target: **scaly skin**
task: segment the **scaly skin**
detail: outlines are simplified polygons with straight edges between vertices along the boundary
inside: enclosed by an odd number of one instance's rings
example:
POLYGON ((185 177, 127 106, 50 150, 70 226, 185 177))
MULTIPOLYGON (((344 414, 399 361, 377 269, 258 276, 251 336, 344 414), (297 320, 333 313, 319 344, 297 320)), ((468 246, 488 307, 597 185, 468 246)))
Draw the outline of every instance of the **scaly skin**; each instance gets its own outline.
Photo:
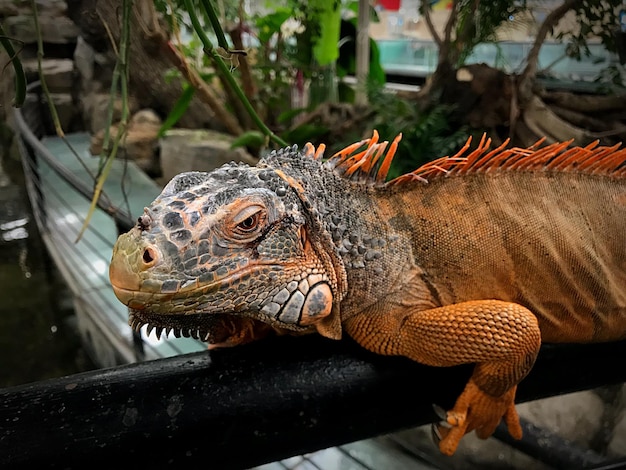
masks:
POLYGON ((130 323, 134 328, 146 324, 175 333, 196 336, 218 345, 242 344, 272 333, 304 334, 314 332, 339 340, 344 331, 364 347, 379 354, 405 356, 427 365, 442 366, 476 363, 472 377, 446 419, 448 426, 439 427, 441 452, 452 455, 464 433, 475 430, 480 437, 488 437, 503 417, 513 437, 522 437, 514 402, 516 386, 531 369, 542 342, 605 342, 626 337, 626 214, 625 151, 614 148, 567 149, 567 142, 540 149, 490 149, 484 142, 466 157, 444 158, 390 182, 384 182, 396 141, 385 157, 386 143, 378 143, 376 133, 373 138, 354 145, 322 164, 322 150, 307 145, 302 153, 292 148, 271 154, 256 167, 228 165, 211 173, 188 173, 177 176, 138 221, 138 226, 117 240, 110 269, 111 282, 119 299, 131 308, 130 323))

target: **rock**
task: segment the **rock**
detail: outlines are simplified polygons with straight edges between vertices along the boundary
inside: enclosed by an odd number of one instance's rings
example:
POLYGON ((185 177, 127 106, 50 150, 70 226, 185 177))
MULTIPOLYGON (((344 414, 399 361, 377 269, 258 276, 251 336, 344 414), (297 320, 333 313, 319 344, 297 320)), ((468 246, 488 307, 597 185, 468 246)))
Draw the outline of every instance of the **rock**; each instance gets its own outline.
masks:
MULTIPOLYGON (((51 93, 72 93, 74 86, 74 67, 72 59, 44 59, 42 62, 42 69, 48 88, 51 93)), ((23 67, 28 81, 30 82, 39 79, 38 64, 36 59, 31 59, 22 60, 23 67)))
MULTIPOLYGON (((64 132, 71 132, 75 130, 76 124, 76 118, 78 117, 78 113, 73 101, 71 94, 67 93, 49 93, 55 106, 57 114, 59 118, 59 122, 64 132)), ((43 103, 47 106, 47 103, 44 97, 43 103)))
MULTIPOLYGON (((44 43, 59 44, 63 44, 74 43, 79 33, 77 26, 68 18, 63 16, 57 17, 39 15, 39 21, 42 38, 44 43)), ((22 14, 15 16, 11 16, 5 19, 4 26, 7 35, 22 41, 26 44, 33 44, 37 42, 37 34, 32 14, 22 14)))
POLYGON ((626 385, 622 385, 620 393, 612 405, 615 413, 615 425, 611 432, 609 445, 608 446, 608 454, 615 456, 622 456, 626 447, 626 385))
MULTIPOLYGON (((157 149, 157 138, 158 132, 162 124, 158 115, 154 111, 147 109, 139 111, 132 116, 125 136, 119 144, 117 158, 124 158, 135 161, 139 167, 151 175, 156 175, 160 173, 156 149, 157 149)), ((102 129, 92 137, 90 148, 91 155, 101 155, 103 148, 105 130, 102 129)), ((119 125, 116 124, 110 127, 110 144, 111 146, 118 133, 119 125)))
POLYGON ((94 77, 95 50, 79 35, 73 57, 75 67, 81 80, 81 84, 89 83, 94 77))
MULTIPOLYGON (((41 16, 54 17, 62 17, 67 16, 67 3, 62 0, 36 0, 38 14, 41 16)), ((30 7, 30 1, 25 3, 30 7)))
POLYGON ((148 125, 157 127, 157 131, 161 128, 162 122, 159 116, 153 110, 149 109, 143 109, 134 114, 131 120, 131 126, 148 126, 148 125))
MULTIPOLYGON (((2 75, 2 80, 0 80, 0 122, 4 123, 11 129, 15 129, 12 108, 15 95, 15 84, 14 79, 15 75, 13 67, 9 63, 9 58, 7 53, 3 49, 0 52, 0 63, 9 64, 5 69, 2 75)), ((4 141, 3 144, 7 144, 4 141)))
POLYGON ((149 109, 145 109, 139 111, 132 117, 124 144, 125 154, 126 158, 134 160, 138 166, 151 175, 155 175, 160 174, 160 169, 157 152, 158 142, 157 140, 158 132, 162 124, 160 117, 153 111, 149 109))
MULTIPOLYGON (((109 102, 109 93, 89 93, 82 97, 80 103, 80 107, 87 129, 92 135, 96 134, 104 129, 107 123, 107 119, 109 102)), ((121 98, 117 98, 114 103, 113 116, 112 122, 118 122, 121 118, 122 102, 121 98)), ((131 97, 128 104, 131 114, 137 110, 138 106, 135 99, 131 97)))
POLYGON ((0 17, 5 18, 9 16, 15 16, 19 14, 19 11, 13 0, 2 0, 0 3, 0 17))
POLYGON ((212 130, 198 129, 174 129, 167 132, 160 142, 162 177, 165 183, 179 173, 187 171, 209 171, 231 161, 243 162, 253 165, 258 161, 242 148, 232 149, 230 148, 234 138, 229 135, 212 130))

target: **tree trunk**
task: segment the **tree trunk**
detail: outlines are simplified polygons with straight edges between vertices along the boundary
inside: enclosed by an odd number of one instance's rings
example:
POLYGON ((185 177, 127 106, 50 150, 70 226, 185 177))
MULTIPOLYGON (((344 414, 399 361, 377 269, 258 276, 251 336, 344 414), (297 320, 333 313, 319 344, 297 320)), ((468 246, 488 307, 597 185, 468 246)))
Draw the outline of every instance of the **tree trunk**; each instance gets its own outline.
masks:
MULTIPOLYGON (((166 30, 155 21, 149 25, 141 12, 141 2, 135 2, 130 26, 129 76, 131 94, 136 98, 140 106, 154 109, 162 116, 166 116, 180 97, 182 86, 180 79, 165 81, 165 75, 173 66, 166 51, 168 40, 166 30)), ((113 58, 110 35, 117 46, 119 41, 121 26, 121 0, 67 0, 69 15, 80 28, 83 37, 96 51, 108 53, 113 58)), ((191 103, 187 111, 178 124, 183 127, 198 128, 211 128, 224 131, 224 126, 216 119, 213 110, 202 101, 195 99, 191 103)))

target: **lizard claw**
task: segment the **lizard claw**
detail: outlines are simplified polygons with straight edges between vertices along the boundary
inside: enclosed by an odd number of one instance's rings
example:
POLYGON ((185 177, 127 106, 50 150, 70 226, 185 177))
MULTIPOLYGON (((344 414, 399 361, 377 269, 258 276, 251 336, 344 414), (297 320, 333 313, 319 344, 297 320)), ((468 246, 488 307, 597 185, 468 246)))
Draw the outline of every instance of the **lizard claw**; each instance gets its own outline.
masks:
POLYGON ((440 421, 431 425, 431 431, 433 440, 438 446, 441 441, 448 433, 452 429, 452 425, 447 421, 448 414, 440 405, 433 404, 432 406, 435 413, 440 419, 440 421))
POLYGON ((438 425, 437 423, 433 423, 431 426, 431 432, 432 438, 434 443, 438 446, 441 441, 443 438, 438 425))
MULTIPOLYGON (((496 397, 485 394, 471 379, 462 394, 458 398, 453 409, 444 413, 444 421, 438 424, 434 424, 432 429, 433 437, 441 452, 446 455, 454 454, 463 435, 474 430, 479 438, 484 439, 490 436, 503 417, 511 435, 517 439, 521 439, 522 431, 514 404, 514 399, 516 387, 510 389, 501 396, 496 397)), ((441 418, 441 411, 436 407, 435 411, 441 418)))
POLYGON ((436 404, 432 404, 433 410, 438 417, 443 421, 447 420, 447 412, 440 406, 436 404))

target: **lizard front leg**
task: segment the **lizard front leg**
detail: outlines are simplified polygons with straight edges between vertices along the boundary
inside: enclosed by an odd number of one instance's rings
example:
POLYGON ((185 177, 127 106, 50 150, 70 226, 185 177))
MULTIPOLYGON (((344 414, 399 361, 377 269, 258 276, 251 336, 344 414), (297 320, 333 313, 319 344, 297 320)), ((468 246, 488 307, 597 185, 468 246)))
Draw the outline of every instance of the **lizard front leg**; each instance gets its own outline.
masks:
POLYGON ((362 346, 376 353, 387 355, 403 355, 423 364, 435 366, 450 366, 468 363, 476 363, 473 373, 464 390, 457 400, 453 409, 447 412, 446 419, 451 428, 440 428, 442 436, 439 446, 442 453, 449 455, 454 453, 462 436, 467 432, 476 430, 478 437, 485 438, 491 435, 503 417, 512 436, 519 439, 522 433, 514 403, 516 385, 531 369, 540 347, 540 332, 536 317, 527 309, 519 304, 493 300, 480 301, 471 301, 420 311, 401 306, 390 307, 382 302, 345 321, 344 326, 346 332, 362 346))

